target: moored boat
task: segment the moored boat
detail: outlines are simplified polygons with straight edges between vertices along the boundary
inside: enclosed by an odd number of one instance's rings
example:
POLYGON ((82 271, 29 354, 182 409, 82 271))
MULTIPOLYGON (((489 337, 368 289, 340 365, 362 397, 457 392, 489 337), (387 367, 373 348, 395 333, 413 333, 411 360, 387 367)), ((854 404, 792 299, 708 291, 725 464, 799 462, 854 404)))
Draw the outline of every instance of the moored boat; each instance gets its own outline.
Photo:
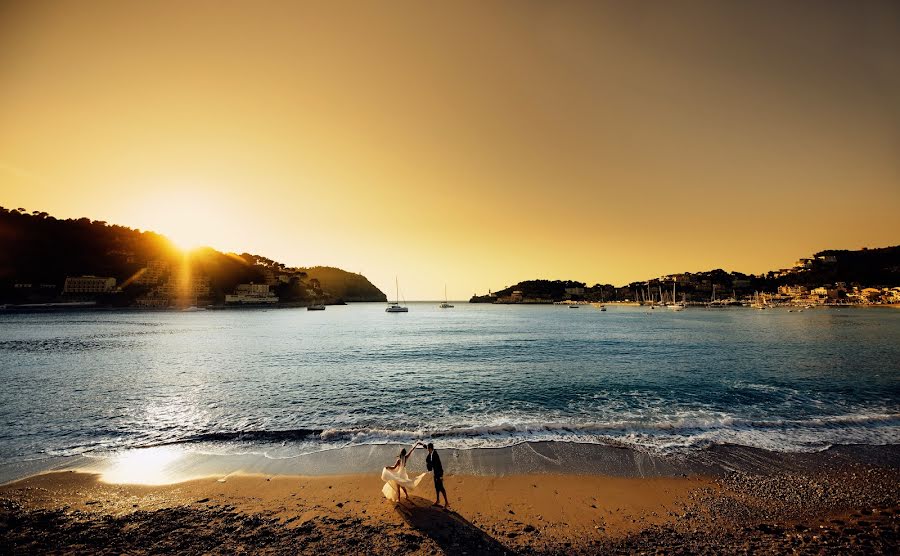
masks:
POLYGON ((390 304, 385 310, 385 312, 392 313, 404 313, 408 312, 408 307, 402 306, 399 303, 399 282, 395 277, 395 283, 396 293, 395 302, 390 304))

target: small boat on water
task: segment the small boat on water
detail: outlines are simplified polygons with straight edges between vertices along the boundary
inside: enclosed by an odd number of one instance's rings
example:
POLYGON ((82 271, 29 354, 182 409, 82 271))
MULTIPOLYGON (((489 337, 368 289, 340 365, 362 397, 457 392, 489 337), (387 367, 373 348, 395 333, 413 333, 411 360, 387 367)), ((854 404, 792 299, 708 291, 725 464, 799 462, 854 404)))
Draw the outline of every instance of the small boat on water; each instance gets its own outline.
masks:
POLYGON ((310 311, 324 311, 327 307, 323 304, 316 303, 308 306, 307 305, 307 310, 310 311))
POLYGON ((673 284, 672 303, 667 307, 674 311, 681 311, 685 309, 685 303, 683 299, 680 303, 675 301, 676 293, 676 285, 673 280, 673 284))
POLYGON ((730 304, 730 300, 716 300, 716 286, 714 283, 712 286, 712 294, 710 302, 707 303, 707 308, 719 309, 723 308, 727 308, 730 304))
POLYGON ((578 309, 579 307, 580 306, 575 304, 571 304, 567 306, 571 309, 578 309))
POLYGON ((399 282, 395 277, 396 298, 395 296, 396 301, 388 306, 385 310, 385 312, 390 313, 404 313, 408 312, 408 307, 402 306, 399 303, 399 282))
POLYGON ((445 285, 445 298, 443 302, 438 307, 443 309, 450 308, 454 308, 454 305, 448 303, 447 294, 446 283, 445 285))
POLYGON ((765 294, 760 295, 759 292, 754 292, 754 299, 750 306, 751 308, 761 310, 765 310, 767 307, 766 303, 765 294))

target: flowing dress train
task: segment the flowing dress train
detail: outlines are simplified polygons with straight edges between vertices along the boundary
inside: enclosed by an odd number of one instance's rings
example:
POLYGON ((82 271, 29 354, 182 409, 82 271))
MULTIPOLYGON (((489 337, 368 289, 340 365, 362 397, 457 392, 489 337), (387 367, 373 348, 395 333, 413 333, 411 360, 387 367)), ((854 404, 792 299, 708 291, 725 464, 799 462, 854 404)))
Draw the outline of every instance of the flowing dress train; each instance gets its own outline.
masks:
POLYGON ((416 488, 428 473, 423 473, 412 479, 409 476, 406 469, 406 461, 401 459, 399 468, 393 470, 386 468, 383 469, 381 477, 385 482, 382 492, 386 498, 395 502, 399 502, 399 487, 403 487, 409 490, 416 488))

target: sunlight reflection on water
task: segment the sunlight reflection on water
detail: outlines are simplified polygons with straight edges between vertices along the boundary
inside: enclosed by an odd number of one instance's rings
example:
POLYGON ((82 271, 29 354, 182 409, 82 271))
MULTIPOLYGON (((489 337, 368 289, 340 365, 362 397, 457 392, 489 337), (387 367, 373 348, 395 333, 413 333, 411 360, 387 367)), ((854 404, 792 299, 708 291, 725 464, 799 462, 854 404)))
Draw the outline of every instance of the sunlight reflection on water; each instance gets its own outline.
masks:
POLYGON ((110 460, 109 467, 102 472, 101 481, 108 483, 158 485, 166 484, 178 481, 176 475, 179 461, 184 457, 184 452, 176 448, 163 446, 153 448, 130 450, 118 454, 110 460))

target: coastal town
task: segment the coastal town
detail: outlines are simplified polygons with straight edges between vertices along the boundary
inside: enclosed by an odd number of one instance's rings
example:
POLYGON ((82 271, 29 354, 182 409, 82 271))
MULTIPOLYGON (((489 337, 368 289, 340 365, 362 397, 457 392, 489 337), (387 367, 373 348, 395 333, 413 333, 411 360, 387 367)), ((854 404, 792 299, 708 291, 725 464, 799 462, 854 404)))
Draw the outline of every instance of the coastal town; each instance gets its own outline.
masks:
POLYGON ((209 274, 193 271, 189 267, 175 266, 164 260, 153 260, 120 283, 115 277, 88 275, 66 277, 62 284, 14 281, 10 287, 21 296, 31 296, 35 292, 40 296, 37 302, 0 305, 0 308, 54 308, 104 306, 128 306, 147 309, 182 309, 216 307, 270 306, 290 304, 294 306, 305 306, 315 303, 340 304, 344 302, 341 298, 324 289, 318 278, 311 278, 307 272, 295 269, 278 271, 263 267, 259 269, 262 279, 258 282, 239 283, 218 299, 209 274))
POLYGON ((589 304, 617 303, 652 306, 695 306, 716 308, 734 306, 761 308, 781 306, 796 307, 823 306, 859 306, 900 305, 900 288, 897 277, 900 248, 889 247, 880 249, 863 249, 856 251, 822 252, 808 258, 800 258, 790 267, 755 275, 720 270, 668 274, 618 287, 608 284, 588 285, 582 282, 566 280, 534 280, 522 282, 500 291, 471 297, 471 303, 520 304, 589 304))
MULTIPOLYGON (((702 307, 731 306, 757 307, 762 306, 859 306, 900 304, 900 286, 890 287, 865 287, 838 282, 834 284, 827 284, 810 289, 805 286, 779 286, 776 293, 755 293, 751 295, 737 296, 734 292, 728 297, 712 298, 708 300, 687 299, 687 293, 679 301, 665 291, 654 293, 654 288, 662 288, 664 283, 679 285, 680 281, 662 278, 658 281, 646 281, 643 289, 631 287, 615 288, 616 296, 606 300, 590 300, 586 294, 590 289, 582 286, 566 287, 562 300, 549 297, 530 297, 521 290, 514 290, 508 295, 489 294, 489 302, 499 304, 569 304, 608 303, 633 304, 643 306, 667 306, 677 304, 702 307)), ((481 296, 475 303, 483 303, 481 296)), ((683 282, 688 286, 692 282, 683 282)), ((694 291, 703 289, 699 287, 694 291)))

